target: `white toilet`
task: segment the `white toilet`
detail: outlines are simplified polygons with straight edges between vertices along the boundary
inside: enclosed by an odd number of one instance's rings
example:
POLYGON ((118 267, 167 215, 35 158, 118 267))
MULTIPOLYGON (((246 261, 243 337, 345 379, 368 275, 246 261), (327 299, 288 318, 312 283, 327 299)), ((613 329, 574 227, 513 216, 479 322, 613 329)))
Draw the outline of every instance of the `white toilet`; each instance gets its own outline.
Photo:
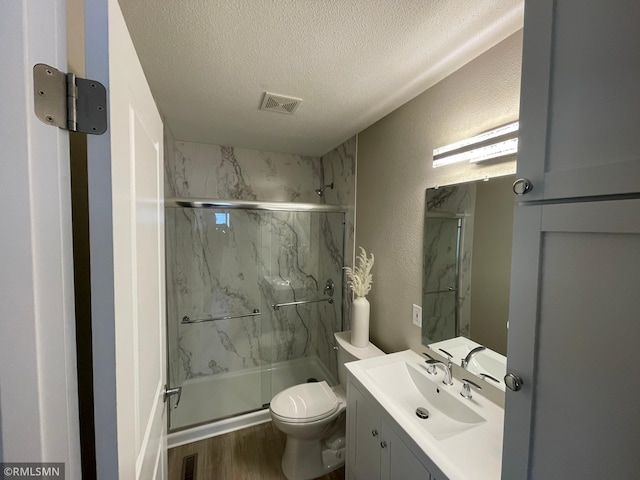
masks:
POLYGON ((337 359, 339 374, 339 385, 331 388, 326 381, 300 384, 286 389, 274 396, 270 404, 270 412, 273 423, 281 431, 287 435, 286 446, 282 461, 283 474, 290 480, 306 480, 316 478, 340 467, 344 464, 345 450, 345 424, 347 372, 344 363, 384 355, 382 351, 371 343, 367 347, 359 348, 350 344, 350 331, 334 333, 338 350, 337 359))

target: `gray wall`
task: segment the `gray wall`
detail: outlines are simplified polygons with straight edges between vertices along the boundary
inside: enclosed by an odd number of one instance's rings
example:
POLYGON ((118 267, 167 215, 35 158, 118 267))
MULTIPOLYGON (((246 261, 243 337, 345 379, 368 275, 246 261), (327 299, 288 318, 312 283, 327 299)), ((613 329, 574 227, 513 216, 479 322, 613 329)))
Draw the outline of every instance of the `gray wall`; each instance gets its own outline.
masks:
POLYGON ((490 182, 479 182, 476 187, 476 202, 471 269, 471 292, 470 299, 473 316, 470 332, 470 339, 506 356, 507 342, 507 334, 506 323, 508 319, 514 202, 514 196, 510 188, 515 177, 509 176, 504 178, 495 179, 490 182))
POLYGON ((425 188, 482 178, 486 175, 506 175, 515 171, 515 159, 488 164, 453 165, 432 169, 432 153, 433 149, 518 119, 522 35, 519 31, 428 90, 360 133, 358 137, 356 196, 356 244, 375 254, 374 283, 368 298, 371 303, 370 340, 387 352, 410 348, 420 350, 420 329, 411 324, 412 304, 421 304, 423 219, 425 188))

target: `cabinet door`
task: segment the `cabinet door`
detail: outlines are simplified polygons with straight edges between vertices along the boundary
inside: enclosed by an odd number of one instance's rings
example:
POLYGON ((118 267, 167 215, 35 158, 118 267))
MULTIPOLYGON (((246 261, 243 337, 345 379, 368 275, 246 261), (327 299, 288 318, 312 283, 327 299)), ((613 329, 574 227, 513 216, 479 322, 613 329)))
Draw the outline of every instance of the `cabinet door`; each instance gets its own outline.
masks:
POLYGON ((502 478, 511 480, 553 478, 573 479, 636 478, 640 467, 640 457, 637 449, 640 444, 640 364, 637 360, 640 325, 640 200, 611 201, 517 207, 515 213, 509 336, 508 341, 508 371, 521 377, 524 382, 519 392, 507 391, 506 398, 502 478))
POLYGON ((371 401, 367 399, 355 388, 349 385, 348 398, 348 413, 349 417, 348 424, 349 431, 348 436, 348 466, 349 474, 360 480, 375 480, 380 479, 380 465, 382 434, 382 426, 381 422, 382 410, 371 401))
POLYGON ((384 430, 382 443, 381 476, 381 480, 394 480, 398 479, 407 480, 430 480, 430 473, 404 443, 392 428, 386 422, 383 426, 384 430))
POLYGON ((640 192, 640 144, 637 139, 640 128, 640 89, 637 82, 640 77, 640 31, 638 27, 640 4, 637 0, 586 0, 578 2, 569 0, 537 0, 526 2, 525 11, 520 116, 520 135, 517 169, 517 178, 528 178, 534 187, 523 199, 530 200, 569 198, 640 192))

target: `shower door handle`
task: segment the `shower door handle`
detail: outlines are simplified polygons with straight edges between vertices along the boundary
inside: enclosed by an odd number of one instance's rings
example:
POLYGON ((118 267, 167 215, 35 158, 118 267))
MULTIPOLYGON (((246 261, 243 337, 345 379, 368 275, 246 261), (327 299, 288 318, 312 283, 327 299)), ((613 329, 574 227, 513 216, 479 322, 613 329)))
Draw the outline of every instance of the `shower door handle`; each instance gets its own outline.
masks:
POLYGON ((174 409, 177 408, 180 402, 181 397, 182 387, 167 388, 169 386, 165 384, 164 388, 163 401, 166 403, 169 398, 174 395, 178 395, 177 400, 174 409))

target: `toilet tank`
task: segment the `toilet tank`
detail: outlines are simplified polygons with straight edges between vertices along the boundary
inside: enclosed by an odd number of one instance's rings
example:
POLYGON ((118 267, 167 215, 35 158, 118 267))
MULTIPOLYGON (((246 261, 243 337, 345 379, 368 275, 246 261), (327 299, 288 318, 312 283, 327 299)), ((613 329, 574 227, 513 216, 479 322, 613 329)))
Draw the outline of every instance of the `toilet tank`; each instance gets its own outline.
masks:
POLYGON ((351 331, 339 332, 334 333, 337 349, 337 360, 339 380, 340 385, 346 388, 347 378, 347 371, 344 364, 353 361, 360 360, 385 355, 383 351, 370 342, 367 347, 356 347, 351 344, 351 331))

